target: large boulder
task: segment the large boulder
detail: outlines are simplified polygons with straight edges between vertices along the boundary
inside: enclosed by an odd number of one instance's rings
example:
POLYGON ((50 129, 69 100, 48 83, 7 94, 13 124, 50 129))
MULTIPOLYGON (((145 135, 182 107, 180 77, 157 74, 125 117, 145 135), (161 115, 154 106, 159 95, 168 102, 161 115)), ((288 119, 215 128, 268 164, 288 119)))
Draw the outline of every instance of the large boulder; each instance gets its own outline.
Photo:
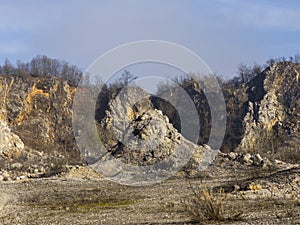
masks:
POLYGON ((21 153, 24 149, 24 144, 20 138, 10 130, 10 129, 4 121, 0 120, 0 157, 1 157, 5 159, 10 159, 17 158, 21 153))

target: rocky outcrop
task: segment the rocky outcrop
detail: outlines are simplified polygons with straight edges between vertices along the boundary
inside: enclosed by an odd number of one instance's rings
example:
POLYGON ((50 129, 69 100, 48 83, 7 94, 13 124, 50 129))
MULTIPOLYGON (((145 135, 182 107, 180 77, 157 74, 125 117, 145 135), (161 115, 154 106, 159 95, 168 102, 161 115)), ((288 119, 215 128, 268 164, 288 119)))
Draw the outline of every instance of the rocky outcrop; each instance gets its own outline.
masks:
MULTIPOLYGON (((19 177, 39 177, 49 174, 53 174, 52 170, 61 169, 56 164, 81 164, 85 161, 81 158, 88 156, 79 153, 73 133, 72 122, 72 107, 74 94, 76 89, 60 79, 49 77, 42 77, 6 75, 0 75, 0 89, 1 97, 0 101, 1 135, 1 149, 0 153, 4 160, 11 160, 10 165, 4 170, 0 170, 4 177, 9 177, 13 179, 19 177), (26 171, 25 175, 17 173, 6 175, 10 171, 26 171), (16 167, 11 165, 16 163, 23 166, 16 167)), ((96 119, 102 112, 99 129, 99 134, 106 148, 102 158, 109 156, 119 159, 126 164, 142 166, 153 165, 157 163, 167 161, 178 169, 184 166, 186 170, 197 169, 200 165, 205 166, 212 161, 214 151, 207 146, 199 146, 185 139, 173 126, 166 115, 162 111, 155 109, 150 95, 135 87, 130 87, 123 90, 124 95, 120 95, 116 98, 106 99, 106 106, 99 106, 103 111, 96 109, 96 119), (207 162, 203 160, 202 155, 206 155, 207 162), (140 101, 135 102, 136 98, 140 101)), ((91 104, 87 99, 82 99, 84 104, 91 104)))
POLYGON ((0 120, 0 157, 7 159, 18 157, 24 149, 24 144, 20 138, 15 134, 11 132, 11 131, 7 125, 4 121, 0 120))
POLYGON ((300 134, 300 65, 287 62, 282 63, 278 63, 264 71, 264 72, 249 82, 247 91, 248 97, 248 105, 244 119, 245 131, 238 149, 240 151, 268 153, 274 157, 278 157, 283 160, 292 161, 300 160, 299 156, 300 134))
POLYGON ((75 88, 70 86, 64 81, 60 79, 49 77, 42 77, 6 75, 0 75, 0 111, 1 127, 6 131, 2 134, 9 133, 9 129, 2 124, 7 124, 10 129, 15 135, 10 135, 14 140, 5 139, 10 143, 0 142, 7 147, 15 144, 14 150, 5 150, 10 152, 10 156, 14 152, 19 152, 18 154, 14 154, 15 160, 31 160, 23 157, 17 159, 20 151, 25 151, 28 153, 34 151, 44 156, 40 163, 51 163, 55 162, 55 158, 59 158, 64 159, 65 163, 81 163, 79 151, 77 150, 72 128, 72 104, 75 88), (23 147, 24 142, 25 148, 23 147))
MULTIPOLYGON (((0 79, 0 89, 1 97, 0 101, 1 135, 1 157, 12 158, 12 163, 22 163, 22 167, 14 168, 10 167, 11 170, 24 170, 28 171, 27 177, 41 176, 41 172, 51 174, 47 168, 58 169, 54 164, 59 163, 65 164, 72 163, 82 163, 79 151, 77 149, 72 127, 72 105, 75 88, 70 86, 64 81, 56 78, 24 76, 10 76, 2 75, 0 79), (33 169, 30 164, 38 166, 33 169), (39 171, 40 164, 44 169, 39 171)), ((149 95, 133 87, 121 98, 112 99, 107 102, 108 107, 101 122, 100 135, 110 154, 126 163, 140 166, 151 165, 169 158, 180 147, 180 152, 187 155, 173 156, 179 160, 174 164, 182 166, 181 157, 189 159, 192 155, 194 160, 189 161, 189 169, 196 169, 199 165, 203 151, 209 151, 210 147, 201 147, 185 139, 171 124, 167 116, 153 106, 149 95), (131 102, 138 98, 139 102, 131 102), (193 154, 188 157, 188 153, 193 154)), ((10 177, 21 177, 16 175, 10 177)), ((7 171, 2 171, 4 175, 7 171)))
MULTIPOLYGON (((226 102, 227 116, 227 125, 224 140, 221 149, 222 152, 229 152, 236 151, 242 153, 249 153, 253 154, 257 153, 270 158, 276 158, 285 161, 296 163, 300 161, 300 132, 299 128, 300 120, 300 86, 299 81, 300 65, 289 62, 279 62, 267 68, 260 74, 251 79, 247 84, 242 84, 234 79, 222 84, 223 95, 226 102)), ((189 95, 193 101, 198 112, 202 131, 199 136, 198 143, 207 143, 210 131, 210 122, 209 107, 206 102, 204 93, 197 89, 192 80, 186 79, 181 81, 180 85, 189 95)), ((162 108, 166 110, 171 121, 177 129, 180 120, 176 116, 176 110, 163 103, 162 108)))
MULTIPOLYGON (((87 143, 87 151, 95 144, 89 140, 97 139, 99 135, 105 147, 100 155, 98 150, 89 155, 79 151, 74 137, 72 123, 72 112, 74 94, 77 89, 61 79, 50 77, 42 77, 7 75, 0 75, 0 172, 4 178, 7 171, 1 172, 1 168, 19 171, 24 169, 28 172, 27 177, 38 177, 44 174, 53 174, 50 170, 58 170, 57 164, 84 164, 83 155, 90 164, 112 157, 128 165, 144 167, 163 164, 161 170, 166 170, 169 164, 173 168, 183 168, 192 171, 211 162, 214 157, 214 152, 210 147, 205 145, 210 134, 210 122, 209 107, 204 95, 193 82, 187 81, 182 85, 194 103, 198 112, 199 122, 201 128, 200 134, 193 143, 190 138, 182 136, 178 111, 169 103, 149 95, 137 87, 131 86, 124 88, 105 87, 104 93, 100 93, 94 116, 93 111, 92 116, 97 121, 98 132, 85 132, 87 143), (182 159, 188 159, 183 164, 182 159)), ((295 163, 300 161, 299 155, 300 135, 300 65, 287 62, 277 63, 252 79, 248 84, 236 87, 230 85, 222 87, 227 107, 227 128, 224 142, 221 150, 225 152, 235 151, 245 155, 243 160, 250 164, 256 160, 245 153, 255 155, 260 154, 263 158, 267 157, 295 163)), ((94 103, 90 99, 82 98, 82 111, 89 105, 94 103)), ((191 119, 188 124, 192 125, 198 122, 191 119)), ((85 125, 84 119, 78 125, 85 125)), ((182 106, 184 112, 185 104, 177 104, 182 106)), ((168 90, 167 95, 174 90, 168 90)))
POLYGON ((185 170, 196 170, 200 167, 204 167, 211 163, 217 152, 206 146, 199 146, 184 138, 173 126, 169 121, 169 119, 162 111, 155 108, 151 100, 151 96, 139 88, 134 86, 129 86, 121 91, 113 100, 109 102, 108 107, 106 111, 106 115, 100 123, 100 133, 105 134, 101 136, 106 144, 108 153, 101 157, 106 160, 109 154, 124 163, 136 166, 145 166, 158 165, 160 170, 171 170, 175 168, 180 170, 183 166, 185 170))

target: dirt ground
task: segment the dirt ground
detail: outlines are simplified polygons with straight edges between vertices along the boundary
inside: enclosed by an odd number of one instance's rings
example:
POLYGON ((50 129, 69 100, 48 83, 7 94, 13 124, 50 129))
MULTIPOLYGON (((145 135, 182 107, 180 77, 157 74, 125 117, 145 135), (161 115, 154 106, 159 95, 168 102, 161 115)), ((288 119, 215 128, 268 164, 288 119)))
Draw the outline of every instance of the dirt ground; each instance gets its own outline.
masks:
POLYGON ((300 189, 299 167, 285 168, 270 172, 260 173, 254 168, 239 169, 239 173, 234 172, 233 167, 227 168, 212 166, 201 175, 190 179, 176 177, 154 185, 137 187, 125 186, 108 181, 89 169, 83 168, 74 169, 67 173, 56 177, 38 179, 4 182, 0 183, 0 224, 28 224, 32 225, 71 224, 183 224, 300 224, 300 189), (205 187, 212 188, 216 190, 223 189, 224 193, 217 193, 212 197, 217 199, 215 203, 221 203, 228 218, 235 214, 240 214, 239 218, 224 220, 209 220, 195 221, 184 202, 191 202, 195 197, 194 190, 199 191, 205 187))

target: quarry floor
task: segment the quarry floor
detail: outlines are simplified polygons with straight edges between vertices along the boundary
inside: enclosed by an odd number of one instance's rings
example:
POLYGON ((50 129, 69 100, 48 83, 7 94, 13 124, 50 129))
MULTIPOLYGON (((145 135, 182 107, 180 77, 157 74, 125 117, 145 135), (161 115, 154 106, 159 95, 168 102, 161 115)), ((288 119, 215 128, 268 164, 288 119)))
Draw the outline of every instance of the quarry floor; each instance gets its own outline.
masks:
POLYGON ((89 169, 81 168, 59 176, 49 178, 2 182, 0 184, 0 224, 6 225, 15 224, 45 225, 56 224, 140 224, 300 224, 299 179, 299 166, 266 173, 258 173, 257 169, 251 172, 248 168, 240 169, 238 173, 233 173, 233 169, 217 167, 213 167, 200 176, 189 179, 183 178, 171 178, 163 182, 149 186, 134 187, 122 185, 108 181, 89 169), (239 214, 239 218, 224 220, 207 220, 199 221, 193 220, 185 202, 195 198, 195 193, 205 187, 212 188, 222 187, 225 193, 215 193, 215 203, 221 202, 226 218, 230 218, 234 215, 239 214), (238 183, 240 190, 234 190, 238 183), (254 184, 248 189, 249 184, 254 184))

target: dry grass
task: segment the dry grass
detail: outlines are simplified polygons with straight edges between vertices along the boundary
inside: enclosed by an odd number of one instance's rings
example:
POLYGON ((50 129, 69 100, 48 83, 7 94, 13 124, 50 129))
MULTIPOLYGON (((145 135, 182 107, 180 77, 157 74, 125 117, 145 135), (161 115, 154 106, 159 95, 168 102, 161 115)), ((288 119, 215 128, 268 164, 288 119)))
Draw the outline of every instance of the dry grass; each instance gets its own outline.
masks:
POLYGON ((204 187, 195 188, 190 186, 192 193, 189 199, 183 200, 182 202, 186 211, 187 211, 191 218, 192 222, 203 223, 210 221, 218 222, 233 221, 241 220, 242 216, 242 212, 241 212, 229 205, 227 203, 228 198, 233 196, 224 193, 223 189, 219 189, 216 193, 213 189, 209 189, 204 187))

